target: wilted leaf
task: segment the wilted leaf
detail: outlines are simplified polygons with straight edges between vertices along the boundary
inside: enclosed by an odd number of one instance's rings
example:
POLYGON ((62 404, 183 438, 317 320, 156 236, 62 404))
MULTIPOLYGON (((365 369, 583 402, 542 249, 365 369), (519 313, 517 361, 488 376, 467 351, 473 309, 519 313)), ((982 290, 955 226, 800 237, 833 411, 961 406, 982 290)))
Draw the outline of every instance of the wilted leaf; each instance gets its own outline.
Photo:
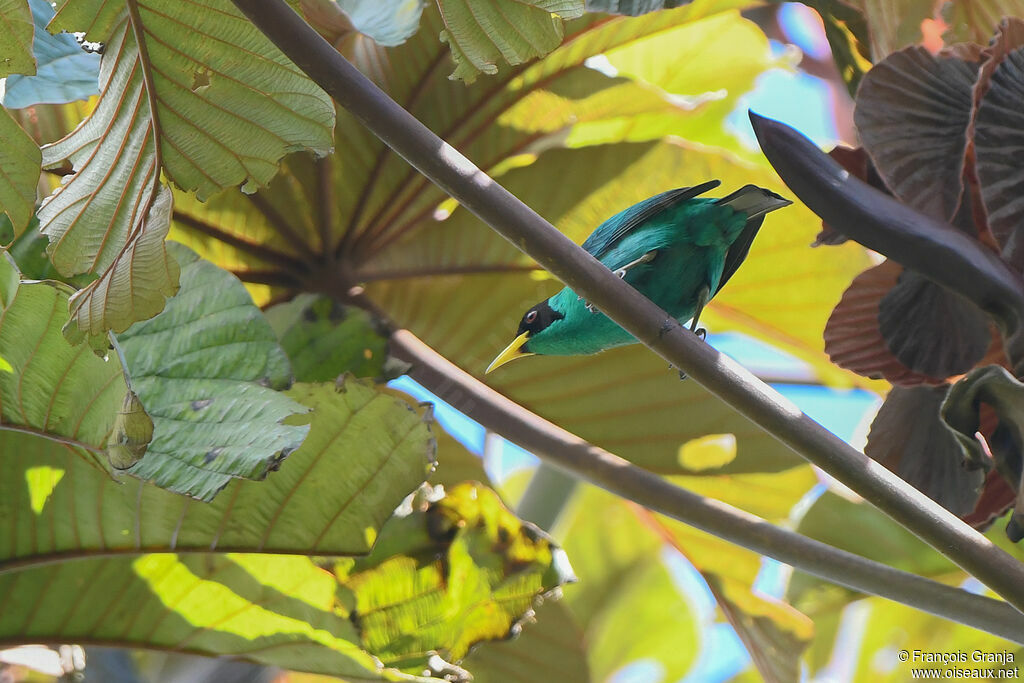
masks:
POLYGON ((299 381, 331 381, 347 371, 358 377, 381 377, 389 360, 387 342, 379 323, 365 310, 343 305, 331 298, 304 293, 289 302, 275 306, 266 311, 266 316, 290 361, 295 377, 299 381))
POLYGON ((67 302, 71 287, 55 282, 19 282, 19 272, 8 254, 0 255, 0 355, 10 368, 0 371, 0 419, 4 424, 36 433, 40 436, 98 451, 104 447, 127 390, 120 364, 115 359, 103 360, 84 347, 73 348, 62 338, 60 330, 67 321, 67 302))
POLYGON ((888 348, 899 362, 912 371, 931 377, 944 378, 964 373, 973 367, 984 357, 992 339, 988 317, 969 301, 913 272, 904 270, 897 282, 881 299, 878 308, 878 329, 888 348))
POLYGON ((302 442, 308 427, 285 425, 285 418, 307 410, 277 391, 291 384, 291 368, 269 325, 238 280, 178 244, 169 249, 181 268, 181 289, 158 317, 135 324, 117 337, 130 377, 131 385, 154 422, 154 437, 145 456, 127 472, 169 489, 208 501, 234 477, 261 479, 302 442))
MULTIPOLYGON (((38 147, 29 135, 15 122, 7 111, 3 110, 0 114, 0 168, 4 169, 0 177, 0 211, 8 217, 13 228, 13 237, 20 235, 25 229, 33 215, 36 196, 36 187, 40 172, 41 154, 38 147)), ((10 243, 8 238, 3 246, 10 243)))
POLYGON ((948 387, 893 387, 872 423, 864 453, 878 461, 957 516, 967 515, 975 509, 985 477, 985 470, 979 467, 966 467, 964 451, 953 433, 945 428, 939 413, 940 406, 946 397, 948 387))
POLYGON ((59 104, 87 98, 98 94, 98 78, 100 55, 86 52, 73 36, 67 33, 52 34, 45 28, 54 15, 54 9, 47 0, 29 0, 35 32, 31 49, 38 65, 33 76, 15 74, 7 77, 5 92, 0 100, 5 108, 23 108, 42 103, 59 104))
POLYGON ((32 12, 24 0, 3 0, 0 4, 0 51, 0 78, 16 73, 21 74, 35 74, 36 65, 32 50, 33 32, 32 12))
POLYGON ((78 343, 86 339, 97 340, 105 346, 105 335, 109 329, 116 333, 124 332, 133 322, 150 318, 163 310, 166 298, 174 295, 178 290, 180 271, 179 264, 168 254, 165 241, 170 225, 173 196, 169 188, 161 185, 144 211, 141 220, 134 226, 123 249, 99 278, 72 296, 70 302, 71 319, 63 331, 70 342, 78 343))
POLYGON ((449 44, 456 69, 449 78, 473 82, 479 73, 492 75, 497 73, 499 63, 504 62, 514 66, 548 53, 560 44, 563 33, 562 20, 576 18, 583 13, 583 0, 495 0, 491 3, 479 3, 471 4, 473 0, 437 0, 446 27, 440 34, 441 40, 449 44))
POLYGON ((911 47, 892 54, 872 68, 864 78, 858 92, 854 119, 863 144, 879 173, 896 196, 913 207, 936 218, 948 220, 954 216, 961 200, 967 138, 966 133, 972 110, 972 90, 978 71, 978 64, 952 56, 932 55, 922 47, 911 47))
POLYGON ((505 638, 540 596, 574 579, 564 552, 535 527, 521 522, 502 505, 496 493, 479 485, 465 484, 453 487, 443 499, 415 508, 412 514, 392 520, 383 530, 381 540, 367 558, 340 562, 334 568, 339 579, 351 593, 351 602, 345 599, 350 618, 357 624, 363 646, 388 664, 412 672, 423 671, 433 651, 452 664, 463 658, 475 642, 505 638))
POLYGON ((991 365, 975 369, 951 388, 942 409, 942 418, 953 430, 960 443, 970 456, 968 461, 974 466, 987 469, 992 463, 1017 492, 1017 505, 1007 527, 1007 534, 1014 543, 1024 538, 1024 481, 1022 477, 1022 445, 1024 441, 1024 386, 1003 367, 991 365), (998 418, 998 424, 988 441, 991 457, 974 434, 980 430, 981 422, 979 410, 982 403, 992 406, 998 418))
MULTIPOLYGON (((40 208, 41 229, 51 239, 50 254, 55 266, 65 277, 85 272, 103 273, 105 285, 124 297, 139 275, 157 280, 164 287, 150 287, 166 293, 166 261, 151 260, 136 274, 129 262, 136 250, 150 258, 169 218, 158 213, 161 174, 202 198, 219 189, 245 182, 248 189, 270 181, 283 154, 307 147, 322 153, 330 150, 333 113, 328 97, 275 49, 263 35, 226 0, 210 0, 205 3, 158 4, 63 3, 51 26, 74 31, 89 26, 88 39, 105 43, 100 76, 101 96, 93 113, 65 139, 44 148, 43 163, 49 167, 71 160, 75 173, 40 208), (235 59, 240 52, 253 55, 253 59, 235 59)), ((157 296, 148 296, 143 310, 119 311, 94 324, 119 331, 158 304, 157 296)), ((106 308, 90 302, 93 317, 106 308)))

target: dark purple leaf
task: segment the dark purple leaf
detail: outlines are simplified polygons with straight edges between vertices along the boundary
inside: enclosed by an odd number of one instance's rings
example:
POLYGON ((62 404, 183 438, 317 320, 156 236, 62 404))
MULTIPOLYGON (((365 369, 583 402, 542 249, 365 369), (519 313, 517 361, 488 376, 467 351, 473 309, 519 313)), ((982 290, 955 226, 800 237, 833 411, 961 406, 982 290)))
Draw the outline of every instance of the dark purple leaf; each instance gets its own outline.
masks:
POLYGON ((941 410, 942 419, 954 432, 973 463, 980 467, 994 464, 995 468, 1016 492, 1015 510, 1007 527, 1007 535, 1016 542, 1024 536, 1024 487, 1022 483, 1022 444, 1024 440, 1024 385, 1004 368, 996 364, 976 369, 952 386, 941 410), (987 447, 975 436, 982 428, 982 404, 991 406, 997 416, 999 422, 987 440, 987 447))
POLYGON ((868 437, 865 454, 879 462, 959 517, 974 511, 986 472, 979 467, 969 468, 964 466, 964 452, 958 440, 940 419, 940 408, 948 390, 948 386, 932 387, 893 387, 873 422, 868 437))
POLYGON ((975 123, 975 148, 978 179, 991 230, 996 239, 1003 248, 1003 255, 1019 270, 1024 269, 1024 229, 1024 156, 1024 47, 1019 47, 1006 53, 1002 60, 992 71, 987 89, 980 101, 975 123))
POLYGON ((928 376, 945 378, 965 373, 976 365, 985 355, 991 341, 988 318, 982 311, 965 299, 939 286, 913 271, 905 271, 899 278, 898 283, 881 299, 878 317, 879 330, 888 348, 901 363, 911 370, 928 376))
POLYGON ((963 190, 963 176, 967 138, 966 133, 972 110, 972 91, 980 65, 952 56, 933 55, 922 47, 909 47, 889 55, 866 74, 858 90, 854 118, 863 144, 892 193, 908 204, 936 218, 948 220, 955 215, 963 190))
POLYGON ((750 117, 761 147, 771 164, 794 193, 816 214, 859 243, 881 253, 943 286, 966 297, 998 322, 1005 336, 1004 345, 1014 367, 1024 372, 1024 280, 996 254, 977 240, 951 226, 904 205, 849 174, 805 137, 787 125, 751 113, 750 117))
POLYGON ((990 527, 992 523, 1014 505, 1016 497, 1015 492, 1000 473, 993 469, 987 475, 982 489, 982 493, 974 509, 970 514, 963 517, 964 521, 979 530, 983 531, 990 527))
POLYGON ((904 268, 893 261, 887 261, 865 271, 855 278, 830 316, 824 331, 825 350, 833 363, 863 376, 875 379, 884 379, 896 385, 941 384, 946 377, 932 377, 914 372, 898 360, 889 349, 879 329, 879 306, 882 299, 897 283, 904 268))

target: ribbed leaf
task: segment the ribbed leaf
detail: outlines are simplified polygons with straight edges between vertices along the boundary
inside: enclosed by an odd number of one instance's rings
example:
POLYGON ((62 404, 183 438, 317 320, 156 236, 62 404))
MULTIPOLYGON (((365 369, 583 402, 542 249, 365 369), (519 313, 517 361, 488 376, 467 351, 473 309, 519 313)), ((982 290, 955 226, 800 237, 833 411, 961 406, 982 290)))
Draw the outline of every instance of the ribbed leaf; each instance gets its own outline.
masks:
POLYGON ((172 255, 181 265, 182 288, 158 317, 135 324, 117 337, 131 380, 131 385, 154 422, 154 438, 145 456, 126 471, 169 489, 208 501, 234 477, 261 479, 302 442, 308 428, 283 423, 286 418, 306 410, 278 391, 291 383, 291 368, 269 325, 238 280, 178 244, 171 247, 172 255))
POLYGON ((864 146, 879 173, 896 196, 912 206, 934 217, 949 221, 955 214, 962 196, 967 130, 973 104, 972 90, 978 71, 978 64, 952 56, 934 56, 922 47, 911 47, 891 55, 874 67, 865 77, 858 92, 854 118, 864 146))
POLYGON ((409 404, 354 380, 339 389, 331 385, 297 385, 289 394, 312 411, 310 437, 266 482, 237 481, 227 493, 207 505, 131 478, 120 484, 60 444, 34 435, 0 432, 0 443, 7 475, 0 482, 0 512, 12 523, 0 544, 0 570, 17 565, 51 562, 55 558, 84 558, 96 553, 235 551, 342 555, 368 552, 381 527, 401 500, 425 479, 434 447, 429 424, 422 411, 411 411, 409 404))
MULTIPOLYGON (((94 112, 68 137, 44 148, 44 165, 51 166, 70 160, 75 171, 64 185, 45 201, 39 213, 42 231, 51 239, 50 253, 56 267, 65 277, 84 272, 100 272, 113 291, 124 289, 134 252, 155 253, 151 245, 167 224, 157 224, 161 172, 184 190, 195 190, 201 199, 219 189, 245 182, 248 188, 268 182, 283 154, 298 149, 329 150, 333 113, 328 97, 294 67, 226 0, 189 3, 128 3, 95 0, 63 3, 51 28, 76 31, 88 27, 90 40, 106 43, 100 74, 101 97, 94 112), (239 53, 252 55, 250 59, 236 59, 239 53)), ((98 326, 120 330, 158 305, 159 296, 143 293, 145 307, 135 301, 132 312, 89 304, 105 314, 97 321, 95 312, 81 322, 90 333, 98 326)), ((160 270, 169 270, 165 259, 145 264, 143 274, 166 285, 160 270)), ((104 302, 113 296, 93 290, 104 302)))
POLYGON ((86 52, 73 36, 66 33, 52 34, 45 28, 54 15, 54 9, 47 0, 29 0, 35 31, 32 48, 37 64, 35 75, 29 76, 15 74, 7 78, 5 92, 0 101, 6 108, 23 108, 42 103, 60 104, 90 97, 98 93, 98 77, 100 56, 95 53, 86 52))
POLYGON ((6 617, 0 624, 0 641, 86 642, 103 645, 179 651, 216 656, 236 656, 265 664, 338 675, 353 681, 398 680, 398 672, 384 670, 375 658, 359 648, 356 628, 349 620, 333 613, 337 583, 308 558, 291 556, 150 554, 133 556, 86 559, 0 574, 0 604, 6 617))
POLYGON ((4 169, 0 176, 0 211, 7 215, 13 228, 14 238, 22 233, 32 217, 34 212, 36 195, 36 185, 39 178, 41 155, 38 147, 29 135, 14 121, 9 113, 4 109, 0 114, 0 169, 4 169))
POLYGON ((31 11, 25 0, 1 0, 0 5, 0 78, 13 74, 34 74, 36 69, 36 63, 33 56, 32 43, 34 31, 31 11))
POLYGON ((475 3, 470 0, 437 0, 445 25, 440 38, 449 44, 456 68, 449 78, 472 82, 479 73, 492 75, 497 73, 499 63, 505 62, 513 66, 544 55, 559 45, 563 34, 562 19, 574 19, 583 13, 583 0, 495 0, 489 3, 475 3))
POLYGON ((881 463, 957 516, 965 516, 976 508, 986 471, 978 467, 968 468, 965 463, 965 454, 952 432, 944 427, 939 411, 949 387, 918 387, 893 387, 871 425, 864 453, 881 463))
POLYGON ((910 370, 893 355, 879 329, 879 308, 882 298, 894 288, 904 270, 897 262, 887 261, 868 269, 854 278, 830 316, 824 331, 825 350, 834 364, 869 378, 886 380, 894 384, 910 386, 920 384, 940 384, 944 377, 930 377, 910 370))
POLYGON ((160 312, 164 307, 166 297, 173 296, 178 289, 180 270, 179 264, 168 253, 164 243, 170 226, 173 196, 169 188, 161 185, 148 209, 111 265, 102 273, 101 277, 73 295, 70 300, 71 320, 65 330, 66 337, 74 343, 87 338, 102 338, 106 331, 123 332, 135 321, 148 319, 160 312))
MULTIPOLYGON (((353 62, 415 116, 486 170, 494 174, 531 162, 536 153, 570 139, 573 145, 593 145, 623 139, 650 140, 673 134, 705 143, 735 145, 734 139, 721 133, 721 120, 764 69, 777 64, 762 33, 736 13, 721 14, 721 2, 700 2, 674 11, 651 14, 637 19, 588 17, 570 22, 567 42, 539 62, 509 70, 488 81, 488 87, 469 87, 438 77, 447 64, 446 50, 434 38, 445 27, 437 10, 424 11, 420 33, 398 48, 366 47, 350 55, 353 62), (645 45, 655 50, 654 42, 693 60, 686 71, 695 83, 709 85, 717 94, 705 97, 705 90, 681 88, 679 93, 699 99, 695 105, 683 104, 660 91, 661 85, 679 87, 683 81, 673 69, 644 70, 637 76, 655 80, 648 83, 609 77, 584 65, 589 58, 603 54, 637 63, 645 45), (717 62, 729 63, 729 79, 715 78, 717 62), (746 46, 736 58, 736 43, 746 46), (698 42, 700 50, 686 47, 698 42)), ((238 270, 247 282, 304 290, 310 272, 319 272, 324 254, 351 261, 355 281, 406 276, 402 252, 393 261, 390 246, 407 234, 434 228, 433 214, 448 198, 346 113, 338 113, 337 146, 347 153, 314 164, 308 156, 293 156, 269 189, 249 198, 234 192, 222 193, 204 205, 185 195, 176 196, 175 236, 222 265, 238 270)))
POLYGON ((104 447, 127 390, 120 364, 114 359, 104 360, 91 353, 87 347, 72 348, 62 337, 60 330, 67 321, 67 302, 71 287, 55 282, 19 282, 19 274, 10 257, 5 253, 0 259, 0 357, 4 362, 0 371, 0 420, 6 425, 97 452, 104 447))
POLYGON ((462 658, 477 641, 506 638, 537 599, 574 578, 565 555, 541 530, 519 520, 506 509, 493 491, 477 484, 458 484, 443 499, 424 506, 417 498, 412 515, 396 518, 383 529, 381 541, 366 559, 341 561, 334 572, 355 597, 347 609, 358 623, 363 646, 388 664, 415 673, 430 665, 432 651, 453 664, 462 658))
POLYGON ((1020 162, 1024 149, 1024 119, 1018 105, 1024 95, 1024 47, 1019 47, 1007 53, 992 73, 987 90, 978 107, 975 125, 975 145, 977 156, 977 167, 983 199, 993 233, 1003 246, 1003 255, 1019 269, 1024 267, 1024 201, 1019 190, 1024 178, 1024 167, 1020 162))

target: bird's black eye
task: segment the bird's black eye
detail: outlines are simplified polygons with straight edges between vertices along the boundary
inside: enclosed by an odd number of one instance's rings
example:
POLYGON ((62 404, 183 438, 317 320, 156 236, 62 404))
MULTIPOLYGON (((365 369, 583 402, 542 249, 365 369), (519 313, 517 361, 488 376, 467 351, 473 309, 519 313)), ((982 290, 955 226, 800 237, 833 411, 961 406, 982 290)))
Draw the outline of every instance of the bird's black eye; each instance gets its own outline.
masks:
POLYGON ((531 324, 535 322, 537 318, 538 314, 536 310, 531 310, 524 316, 524 320, 526 324, 531 324))

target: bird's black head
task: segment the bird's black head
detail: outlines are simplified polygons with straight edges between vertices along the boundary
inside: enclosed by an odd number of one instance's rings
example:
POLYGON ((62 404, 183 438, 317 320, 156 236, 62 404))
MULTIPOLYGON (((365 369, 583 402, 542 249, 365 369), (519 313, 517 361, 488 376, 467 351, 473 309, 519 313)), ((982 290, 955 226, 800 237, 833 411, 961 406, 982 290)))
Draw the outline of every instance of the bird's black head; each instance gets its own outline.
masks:
MULTIPOLYGON (((519 325, 517 332, 517 336, 527 332, 532 336, 543 330, 556 321, 565 318, 563 314, 556 311, 549 305, 548 300, 544 300, 531 308, 525 313, 519 325)), ((528 352, 525 344, 522 349, 528 352)))

